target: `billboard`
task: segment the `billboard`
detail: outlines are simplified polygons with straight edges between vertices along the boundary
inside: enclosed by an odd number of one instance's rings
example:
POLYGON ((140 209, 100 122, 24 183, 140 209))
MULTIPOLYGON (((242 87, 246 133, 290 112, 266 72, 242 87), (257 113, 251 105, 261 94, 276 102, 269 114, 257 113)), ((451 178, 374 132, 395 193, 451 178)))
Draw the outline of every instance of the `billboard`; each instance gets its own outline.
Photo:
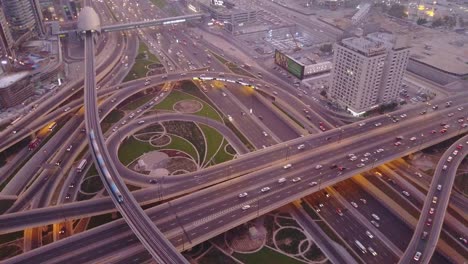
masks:
POLYGON ((298 63, 283 53, 278 50, 275 50, 275 63, 283 68, 295 76, 300 79, 303 79, 304 75, 304 66, 298 63))

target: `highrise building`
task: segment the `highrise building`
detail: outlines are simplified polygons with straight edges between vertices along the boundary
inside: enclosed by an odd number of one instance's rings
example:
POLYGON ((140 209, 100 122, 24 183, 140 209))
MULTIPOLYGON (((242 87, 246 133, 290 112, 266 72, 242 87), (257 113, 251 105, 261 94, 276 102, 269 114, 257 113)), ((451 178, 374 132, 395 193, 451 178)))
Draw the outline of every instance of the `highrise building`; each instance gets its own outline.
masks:
POLYGON ((334 53, 334 66, 332 74, 333 77, 329 93, 330 98, 342 106, 346 108, 355 115, 359 115, 382 104, 389 103, 397 99, 406 67, 409 59, 409 36, 397 36, 387 33, 377 32, 369 34, 365 37, 355 37, 347 38, 335 44, 334 53))
POLYGON ((4 14, 3 8, 0 7, 0 61, 2 61, 8 58, 9 57, 13 57, 12 50, 13 44, 14 46, 14 41, 4 14))
POLYGON ((39 4, 37 0, 1 0, 2 7, 3 7, 6 18, 9 23, 12 34, 16 39, 21 38, 25 34, 34 32, 41 36, 42 36, 43 32, 42 15, 39 4))

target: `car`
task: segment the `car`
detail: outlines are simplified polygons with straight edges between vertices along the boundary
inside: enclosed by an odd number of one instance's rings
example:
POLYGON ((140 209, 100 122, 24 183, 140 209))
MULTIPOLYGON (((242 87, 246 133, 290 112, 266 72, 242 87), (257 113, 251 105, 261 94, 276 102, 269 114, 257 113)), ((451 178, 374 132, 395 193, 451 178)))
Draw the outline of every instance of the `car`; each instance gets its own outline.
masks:
POLYGON ((224 92, 222 92, 222 96, 225 97, 228 95, 224 92))
POLYGON ((309 185, 312 186, 316 186, 318 183, 314 181, 315 182, 310 182, 309 185))
POLYGON ((353 200, 351 203, 353 207, 358 208, 357 202, 356 204, 353 200))
POLYGON ((374 172, 374 175, 380 177, 382 177, 382 174, 379 172, 374 172))
POLYGON ((17 130, 13 130, 12 133, 15 134, 17 133, 17 130))
POLYGON ((408 191, 402 191, 402 192, 405 196, 409 197, 410 195, 408 191))
POLYGON ((65 197, 65 199, 68 199, 66 200, 70 199, 71 196, 68 192, 65 197))
MULTIPOLYGON (((460 143, 457 147, 458 150, 461 150, 463 147, 462 143, 461 145, 460 143)), ((468 144, 468 143, 467 142, 467 144, 468 144)))
POLYGON ((319 164, 315 166, 315 169, 321 169, 323 166, 319 164))
POLYGON ((292 182, 297 182, 301 181, 301 177, 296 177, 292 179, 292 182))
POLYGON ((263 187, 261 190, 261 192, 266 192, 270 191, 270 187, 263 187))
POLYGON ((422 174, 419 172, 415 172, 414 174, 419 177, 422 178, 422 174))
POLYGON ((286 169, 293 167, 291 166, 293 165, 289 163, 289 164, 284 165, 283 168, 286 169))
POLYGON ((382 148, 378 149, 377 148, 376 152, 379 153, 383 152, 385 150, 382 148))
POLYGON ((115 127, 111 130, 114 132, 119 128, 117 127, 115 127))
POLYGON ((451 162, 453 158, 450 156, 447 158, 447 162, 451 162))
POLYGON ((460 123, 463 123, 464 122, 464 118, 461 118, 457 120, 459 124, 460 123))
POLYGON ((116 98, 112 98, 111 101, 113 103, 118 99, 116 98))
POLYGON ((339 216, 343 216, 343 214, 340 208, 338 208, 337 207, 336 212, 339 216))
POLYGON ((400 146, 402 144, 399 140, 398 142, 396 142, 395 141, 394 146, 400 146))
POLYGON ((144 124, 146 122, 143 120, 139 121, 138 120, 138 124, 144 124))
POLYGON ((440 183, 438 186, 437 184, 437 189, 438 191, 442 190, 442 186, 440 183))
POLYGON ((59 230, 59 234, 64 234, 66 230, 66 227, 65 226, 61 226, 63 227, 59 230))
POLYGON ((438 197, 436 196, 434 196, 432 202, 432 203, 436 204, 438 199, 438 197))
POLYGON ((338 166, 338 170, 341 171, 345 170, 346 168, 347 167, 338 166))
POLYGON ((443 169, 444 171, 448 168, 447 165, 443 165, 442 171, 443 169))
POLYGON ((283 177, 283 178, 278 179, 278 183, 282 183, 286 181, 286 178, 283 177))
POLYGON ((69 145, 66 150, 68 152, 70 152, 73 146, 74 145, 69 145))
POLYGON ((367 200, 363 198, 360 198, 360 200, 363 204, 367 204, 367 200))
POLYGON ((379 123, 375 123, 374 126, 377 127, 381 126, 382 125, 379 121, 379 123))
POLYGON ((56 166, 60 166, 60 165, 62 161, 60 160, 58 160, 55 164, 56 166))
POLYGON ((247 192, 242 192, 244 193, 241 193, 237 196, 240 198, 246 197, 248 194, 247 192))
POLYGON ((321 202, 319 205, 320 208, 323 208, 324 206, 321 202))
POLYGON ((359 168, 366 166, 365 165, 364 163, 360 163, 355 166, 359 168))
POLYGON ((421 252, 416 252, 413 258, 415 261, 418 261, 420 258, 422 254, 421 252))
POLYGON ((371 153, 368 152, 364 154, 364 157, 368 157, 371 156, 371 153))
POLYGON ((461 111, 465 108, 462 107, 460 107, 456 109, 459 111, 461 111))
POLYGON ((378 228, 379 226, 380 228, 380 224, 373 220, 371 220, 371 223, 378 228))
POLYGON ((450 113, 446 116, 450 117, 454 116, 454 113, 450 113))
POLYGON ((377 254, 377 253, 372 247, 368 247, 369 252, 374 256, 378 255, 377 254))
POLYGON ((434 214, 435 209, 434 208, 430 208, 429 213, 430 214, 434 214))
POLYGON ((232 116, 231 115, 227 115, 229 121, 232 122, 233 120, 232 116))
POLYGON ((154 179, 150 179, 149 182, 149 183, 154 184, 158 183, 158 180, 154 179))
POLYGON ((373 213, 373 214, 370 215, 375 219, 375 220, 380 221, 380 217, 377 215, 373 213))
POLYGON ((459 237, 459 240, 465 244, 465 245, 468 244, 468 240, 467 239, 463 237, 459 237))
POLYGON ((431 133, 432 134, 434 134, 438 132, 436 130, 432 130, 431 133))
POLYGON ((64 112, 68 112, 71 108, 72 107, 66 107, 64 110, 64 112))
POLYGON ((242 205, 242 210, 247 210, 252 207, 249 205, 244 205, 243 207, 242 205))
POLYGON ((304 149, 306 147, 304 146, 306 145, 302 144, 298 146, 297 149, 300 150, 304 149))
POLYGON ((358 159, 356 158, 358 157, 354 156, 348 159, 351 161, 354 161, 358 159))
POLYGON ((433 220, 431 219, 433 218, 428 218, 426 224, 427 226, 431 226, 433 220))
POLYGON ((75 186, 75 182, 72 181, 69 185, 69 188, 73 188, 75 186))
POLYGON ((435 110, 439 109, 438 108, 438 105, 434 105, 432 108, 435 110))
POLYGON ((412 137, 411 136, 410 141, 414 141, 418 138, 415 137, 412 137))
POLYGON ((366 234, 369 238, 373 238, 374 237, 372 233, 370 231, 366 230, 365 234, 366 232, 366 234))
POLYGON ((426 111, 422 111, 421 110, 420 115, 422 115, 426 114, 426 111))
POLYGON ((318 207, 314 207, 314 208, 317 213, 321 211, 320 210, 318 207))
POLYGON ((427 238, 428 232, 424 231, 421 236, 421 239, 424 240, 427 238))
POLYGON ((398 136, 394 138, 396 139, 394 140, 399 141, 404 139, 404 137, 402 136, 398 136))
POLYGON ((324 191, 324 195, 327 197, 330 197, 330 194, 328 192, 324 191))
POLYGON ((269 134, 264 131, 262 131, 262 133, 265 137, 269 136, 267 135, 269 134))
POLYGON ((458 154, 458 150, 454 150, 452 154, 455 156, 458 154))
POLYGON ((446 133, 447 131, 447 129, 443 128, 445 129, 441 129, 440 132, 442 134, 446 133))
POLYGON ((367 124, 364 122, 362 122, 358 125, 361 127, 367 124))

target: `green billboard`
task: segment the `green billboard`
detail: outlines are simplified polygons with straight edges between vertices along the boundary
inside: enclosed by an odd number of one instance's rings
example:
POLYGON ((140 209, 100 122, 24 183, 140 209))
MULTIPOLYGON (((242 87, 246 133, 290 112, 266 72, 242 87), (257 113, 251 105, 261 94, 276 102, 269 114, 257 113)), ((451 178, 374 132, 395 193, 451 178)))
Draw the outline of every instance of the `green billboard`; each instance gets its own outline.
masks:
POLYGON ((303 79, 304 73, 304 66, 299 64, 288 56, 278 50, 275 50, 275 63, 283 68, 295 76, 300 79, 303 79))

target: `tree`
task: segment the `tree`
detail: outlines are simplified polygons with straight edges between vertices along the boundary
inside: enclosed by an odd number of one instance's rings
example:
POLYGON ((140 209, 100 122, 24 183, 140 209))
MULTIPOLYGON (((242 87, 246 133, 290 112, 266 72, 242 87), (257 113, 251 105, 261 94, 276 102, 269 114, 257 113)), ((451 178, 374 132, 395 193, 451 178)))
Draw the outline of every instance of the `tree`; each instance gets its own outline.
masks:
POLYGON ((417 23, 418 25, 422 25, 427 23, 427 20, 424 18, 418 18, 417 23))
POLYGON ((331 53, 332 51, 332 44, 324 44, 320 47, 320 51, 324 53, 331 53))
POLYGON ((402 18, 407 17, 405 5, 393 4, 388 11, 388 14, 395 17, 400 18, 402 18))
POLYGON ((438 27, 443 25, 444 24, 442 19, 440 18, 438 18, 432 22, 432 27, 438 27))

